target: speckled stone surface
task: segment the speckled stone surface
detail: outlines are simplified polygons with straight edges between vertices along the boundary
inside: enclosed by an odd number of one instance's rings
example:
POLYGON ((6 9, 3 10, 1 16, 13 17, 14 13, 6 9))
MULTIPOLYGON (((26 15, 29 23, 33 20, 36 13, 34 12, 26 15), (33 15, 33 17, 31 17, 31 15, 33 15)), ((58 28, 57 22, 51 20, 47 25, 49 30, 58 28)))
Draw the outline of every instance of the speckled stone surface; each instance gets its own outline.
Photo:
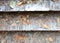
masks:
POLYGON ((0 11, 51 11, 49 10, 55 11, 59 11, 60 9, 60 0, 0 0, 0 11))
POLYGON ((0 32, 0 43, 60 43, 60 32, 0 32))
POLYGON ((20 13, 16 12, 18 13, 0 13, 0 30, 58 30, 59 32, 60 28, 60 12, 33 12, 35 13, 31 12, 18 12, 20 13))

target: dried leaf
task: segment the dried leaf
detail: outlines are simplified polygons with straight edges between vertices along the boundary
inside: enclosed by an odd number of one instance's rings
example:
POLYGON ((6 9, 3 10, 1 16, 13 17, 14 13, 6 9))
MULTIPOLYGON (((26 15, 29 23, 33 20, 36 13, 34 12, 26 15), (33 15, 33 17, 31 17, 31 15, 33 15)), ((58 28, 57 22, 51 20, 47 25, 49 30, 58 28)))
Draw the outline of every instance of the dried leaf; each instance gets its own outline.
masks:
POLYGON ((53 42, 53 38, 51 37, 46 37, 46 41, 48 41, 53 42))
POLYGON ((42 27, 48 29, 49 29, 49 26, 45 24, 42 24, 42 27))
POLYGON ((16 41, 21 40, 25 40, 26 38, 26 37, 18 34, 14 34, 16 35, 13 35, 13 39, 16 41))
POLYGON ((17 5, 18 6, 22 5, 23 2, 18 2, 17 5))

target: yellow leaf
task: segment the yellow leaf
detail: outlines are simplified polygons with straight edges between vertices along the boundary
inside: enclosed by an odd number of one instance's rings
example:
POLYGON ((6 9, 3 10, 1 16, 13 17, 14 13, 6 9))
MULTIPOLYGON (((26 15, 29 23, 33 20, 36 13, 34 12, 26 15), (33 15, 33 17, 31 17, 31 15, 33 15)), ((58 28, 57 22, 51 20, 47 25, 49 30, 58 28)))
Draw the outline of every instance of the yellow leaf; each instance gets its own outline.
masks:
POLYGON ((48 29, 49 29, 49 26, 45 24, 42 24, 42 27, 48 29))

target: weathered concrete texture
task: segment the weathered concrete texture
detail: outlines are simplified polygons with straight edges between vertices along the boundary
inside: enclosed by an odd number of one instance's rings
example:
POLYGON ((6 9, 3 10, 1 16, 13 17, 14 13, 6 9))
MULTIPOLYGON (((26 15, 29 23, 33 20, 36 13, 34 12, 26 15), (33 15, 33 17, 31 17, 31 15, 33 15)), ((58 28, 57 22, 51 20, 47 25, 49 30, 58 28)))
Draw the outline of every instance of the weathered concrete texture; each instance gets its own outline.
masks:
POLYGON ((1 13, 0 16, 0 30, 60 30, 60 12, 52 12, 40 13, 36 13, 30 12, 32 13, 25 12, 27 13, 1 13))
POLYGON ((0 32, 0 43, 60 43, 60 32, 0 32))
POLYGON ((50 0, 50 10, 59 11, 60 9, 60 5, 59 7, 60 1, 60 0, 50 0))
POLYGON ((51 10, 58 11, 60 10, 60 0, 0 0, 0 11, 47 11, 51 10))

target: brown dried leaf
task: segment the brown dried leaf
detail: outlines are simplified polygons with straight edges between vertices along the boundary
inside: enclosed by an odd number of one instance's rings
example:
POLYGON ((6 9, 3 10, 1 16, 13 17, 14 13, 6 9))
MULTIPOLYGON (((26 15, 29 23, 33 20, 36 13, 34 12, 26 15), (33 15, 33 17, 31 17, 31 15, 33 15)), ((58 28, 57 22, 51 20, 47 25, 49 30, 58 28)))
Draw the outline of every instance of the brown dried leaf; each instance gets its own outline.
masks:
POLYGON ((26 38, 26 37, 18 34, 14 34, 16 35, 13 35, 13 39, 16 41, 21 40, 25 40, 26 38))

